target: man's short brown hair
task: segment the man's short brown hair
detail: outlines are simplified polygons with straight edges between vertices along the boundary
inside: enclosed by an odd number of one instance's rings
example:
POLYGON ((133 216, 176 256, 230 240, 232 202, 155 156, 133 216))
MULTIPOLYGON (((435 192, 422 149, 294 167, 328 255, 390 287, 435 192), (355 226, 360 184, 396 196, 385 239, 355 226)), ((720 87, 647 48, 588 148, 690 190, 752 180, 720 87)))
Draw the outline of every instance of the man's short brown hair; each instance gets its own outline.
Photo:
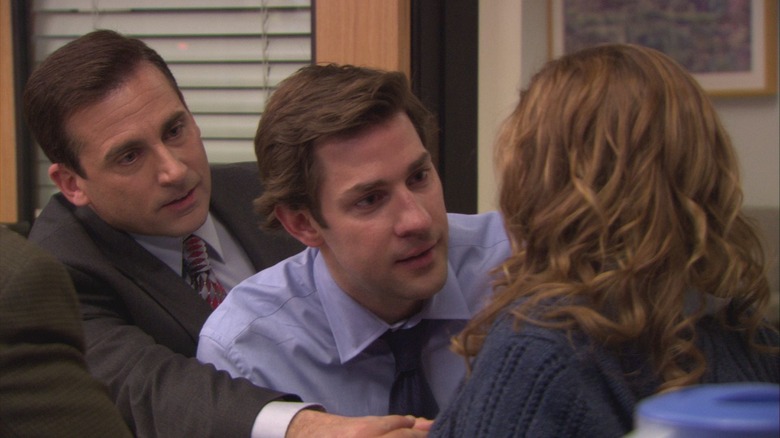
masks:
POLYGON ((410 85, 404 74, 346 65, 340 66, 331 64, 306 66, 283 81, 270 99, 259 124, 255 139, 255 151, 265 192, 255 201, 255 208, 264 220, 264 227, 271 229, 280 229, 281 225, 274 213, 275 206, 284 205, 293 210, 308 210, 321 226, 327 226, 321 212, 317 188, 321 177, 315 158, 313 145, 335 138, 349 138, 388 120, 401 111, 409 117, 424 146, 430 149, 436 140, 435 123, 432 115, 412 92, 410 85))

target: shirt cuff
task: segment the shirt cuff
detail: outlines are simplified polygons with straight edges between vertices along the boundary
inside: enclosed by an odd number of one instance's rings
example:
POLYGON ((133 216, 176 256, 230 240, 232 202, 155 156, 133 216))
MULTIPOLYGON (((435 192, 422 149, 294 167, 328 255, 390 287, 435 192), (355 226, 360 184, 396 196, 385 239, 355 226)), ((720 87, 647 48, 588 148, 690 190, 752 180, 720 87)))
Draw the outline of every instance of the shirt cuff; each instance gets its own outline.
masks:
POLYGON ((294 416, 302 410, 307 409, 324 410, 322 406, 314 403, 292 402, 275 401, 271 402, 264 406, 258 414, 254 423, 251 434, 251 438, 284 438, 288 428, 294 416))

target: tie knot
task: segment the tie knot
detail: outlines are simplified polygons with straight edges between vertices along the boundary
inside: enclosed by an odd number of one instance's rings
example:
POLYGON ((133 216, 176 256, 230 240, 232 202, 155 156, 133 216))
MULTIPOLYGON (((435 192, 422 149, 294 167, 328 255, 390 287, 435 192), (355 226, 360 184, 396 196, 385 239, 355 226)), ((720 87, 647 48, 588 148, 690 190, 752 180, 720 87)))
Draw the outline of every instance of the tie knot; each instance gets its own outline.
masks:
POLYGON ((389 330, 381 337, 389 346, 396 362, 396 372, 401 373, 411 371, 420 367, 421 361, 422 348, 427 337, 427 320, 422 320, 416 326, 407 329, 389 330))
POLYGON ((184 240, 184 248, 185 262, 187 266, 187 271, 192 275, 196 275, 200 273, 208 271, 210 268, 205 241, 199 237, 193 234, 188 237, 184 240))

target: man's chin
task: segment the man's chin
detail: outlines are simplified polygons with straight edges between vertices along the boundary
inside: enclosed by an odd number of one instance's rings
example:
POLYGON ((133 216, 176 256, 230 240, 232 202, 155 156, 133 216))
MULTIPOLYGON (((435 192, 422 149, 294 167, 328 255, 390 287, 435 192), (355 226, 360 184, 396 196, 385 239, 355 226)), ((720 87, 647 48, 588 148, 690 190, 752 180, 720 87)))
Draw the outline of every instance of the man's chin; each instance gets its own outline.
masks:
POLYGON ((198 230, 205 222, 208 214, 207 210, 204 212, 195 212, 185 217, 174 218, 169 220, 167 224, 159 224, 157 225, 163 225, 158 228, 158 234, 170 237, 186 237, 198 230))
POLYGON ((413 293, 413 298, 422 301, 427 300, 431 298, 441 291, 446 283, 446 272, 444 278, 438 280, 426 282, 422 284, 418 287, 416 292, 413 293))

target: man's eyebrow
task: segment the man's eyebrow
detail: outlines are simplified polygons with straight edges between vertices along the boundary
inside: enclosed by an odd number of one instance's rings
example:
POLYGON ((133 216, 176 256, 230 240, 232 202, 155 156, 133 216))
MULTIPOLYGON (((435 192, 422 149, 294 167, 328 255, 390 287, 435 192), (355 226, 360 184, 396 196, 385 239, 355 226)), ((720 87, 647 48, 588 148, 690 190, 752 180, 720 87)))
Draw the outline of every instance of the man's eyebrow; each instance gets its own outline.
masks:
POLYGON ((143 143, 139 140, 130 140, 113 147, 109 150, 104 157, 104 162, 111 163, 129 151, 134 149, 138 147, 143 143))
POLYGON ((162 130, 161 135, 163 135, 170 129, 175 125, 185 118, 188 112, 184 110, 180 110, 173 113, 165 122, 162 126, 162 130))
POLYGON ((386 184, 387 182, 381 179, 380 180, 376 180, 365 183, 356 184, 345 191, 344 194, 346 196, 357 196, 361 194, 369 192, 373 190, 386 184))
MULTIPOLYGON (((128 151, 138 147, 143 143, 141 140, 136 139, 132 139, 111 148, 105 155, 104 160, 107 164, 113 161, 124 154, 128 151)), ((161 135, 163 135, 184 117, 188 113, 182 109, 171 114, 162 125, 161 135)))
MULTIPOLYGON (((381 179, 368 182, 356 184, 345 191, 344 194, 348 196, 351 195, 357 195, 368 192, 387 184, 387 181, 381 179)), ((429 152, 427 150, 421 154, 419 158, 417 159, 408 166, 408 173, 413 173, 425 165, 430 162, 431 157, 429 152)))
POLYGON ((422 153, 420 157, 412 163, 410 165, 408 168, 409 174, 417 170, 425 165, 431 161, 431 155, 427 150, 422 153))

